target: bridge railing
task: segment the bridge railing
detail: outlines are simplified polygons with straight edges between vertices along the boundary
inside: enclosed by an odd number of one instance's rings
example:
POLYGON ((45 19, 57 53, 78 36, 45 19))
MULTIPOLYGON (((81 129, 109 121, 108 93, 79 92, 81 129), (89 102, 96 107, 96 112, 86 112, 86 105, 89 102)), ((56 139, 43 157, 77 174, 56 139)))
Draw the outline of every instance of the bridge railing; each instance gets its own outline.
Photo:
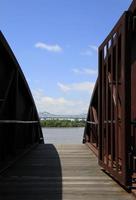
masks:
POLYGON ((87 143, 92 150, 93 150, 96 155, 98 155, 98 81, 97 79, 94 89, 90 103, 87 116, 86 123, 84 131, 84 134, 83 143, 87 143))

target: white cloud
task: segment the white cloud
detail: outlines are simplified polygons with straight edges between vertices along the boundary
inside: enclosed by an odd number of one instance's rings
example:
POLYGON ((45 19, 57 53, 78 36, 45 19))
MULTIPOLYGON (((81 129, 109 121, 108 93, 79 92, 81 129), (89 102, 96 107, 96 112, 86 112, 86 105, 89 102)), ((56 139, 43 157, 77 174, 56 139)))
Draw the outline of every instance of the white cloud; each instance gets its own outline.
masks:
POLYGON ((93 83, 89 82, 83 82, 79 83, 65 84, 58 82, 58 85, 60 89, 64 92, 75 91, 85 91, 89 92, 89 95, 91 93, 94 87, 95 83, 91 82, 93 83))
POLYGON ((52 45, 47 44, 42 42, 39 42, 35 44, 35 47, 38 48, 46 50, 52 52, 57 52, 55 53, 59 52, 62 52, 62 46, 61 48, 58 44, 52 45))
POLYGON ((80 53, 80 54, 84 56, 84 55, 88 56, 92 56, 93 53, 91 52, 93 51, 87 50, 80 53))
POLYGON ((98 47, 95 45, 89 45, 88 47, 97 52, 98 52, 98 47))
POLYGON ((46 111, 55 114, 77 114, 86 113, 88 108, 89 102, 90 99, 82 101, 83 100, 70 100, 66 99, 63 97, 56 98, 50 97, 45 95, 43 90, 38 89, 36 90, 32 90, 32 91, 34 98, 35 102, 39 112, 43 112, 46 111))
POLYGON ((98 52, 98 47, 95 45, 88 45, 88 47, 85 51, 81 52, 81 55, 92 56, 94 52, 98 52))
POLYGON ((57 84, 62 91, 66 92, 70 90, 70 87, 67 85, 61 84, 63 83, 58 82, 57 84))
POLYGON ((90 75, 94 75, 98 73, 97 70, 92 69, 88 68, 83 68, 81 69, 75 68, 71 70, 76 74, 81 74, 90 75))

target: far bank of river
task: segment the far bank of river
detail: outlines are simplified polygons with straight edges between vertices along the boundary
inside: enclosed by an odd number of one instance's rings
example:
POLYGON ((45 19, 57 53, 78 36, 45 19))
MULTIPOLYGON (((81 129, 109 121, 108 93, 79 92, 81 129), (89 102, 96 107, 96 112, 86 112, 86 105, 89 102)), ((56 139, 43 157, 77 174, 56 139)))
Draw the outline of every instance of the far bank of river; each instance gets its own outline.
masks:
POLYGON ((52 127, 61 128, 59 127, 67 128, 72 127, 70 128, 77 127, 84 127, 85 125, 85 120, 64 120, 54 119, 50 120, 46 119, 48 120, 41 120, 41 122, 40 122, 42 127, 52 127))
POLYGON ((84 128, 42 128, 44 139, 45 143, 62 144, 81 144, 82 142, 84 130, 84 128))

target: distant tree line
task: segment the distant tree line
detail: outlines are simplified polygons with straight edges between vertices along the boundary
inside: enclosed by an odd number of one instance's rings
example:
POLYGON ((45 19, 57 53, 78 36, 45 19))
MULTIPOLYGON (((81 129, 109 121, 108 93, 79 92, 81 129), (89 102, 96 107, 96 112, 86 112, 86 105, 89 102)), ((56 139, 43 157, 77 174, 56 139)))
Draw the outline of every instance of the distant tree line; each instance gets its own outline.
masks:
POLYGON ((85 120, 62 120, 57 119, 53 120, 41 120, 41 126, 44 127, 84 127, 85 125, 85 120))

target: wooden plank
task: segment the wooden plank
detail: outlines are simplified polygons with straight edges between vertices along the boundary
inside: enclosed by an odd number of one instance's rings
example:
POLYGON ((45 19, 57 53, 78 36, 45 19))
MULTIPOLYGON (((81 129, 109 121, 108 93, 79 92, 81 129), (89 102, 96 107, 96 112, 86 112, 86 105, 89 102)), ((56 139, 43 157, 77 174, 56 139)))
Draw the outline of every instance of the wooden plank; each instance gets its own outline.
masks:
POLYGON ((88 145, 63 145, 41 144, 34 149, 17 162, 1 175, 0 180, 0 200, 13 200, 17 199, 22 200, 73 200, 77 199, 81 200, 132 200, 133 196, 122 189, 119 185, 103 172, 99 166, 98 167, 97 159, 87 146, 88 145))

